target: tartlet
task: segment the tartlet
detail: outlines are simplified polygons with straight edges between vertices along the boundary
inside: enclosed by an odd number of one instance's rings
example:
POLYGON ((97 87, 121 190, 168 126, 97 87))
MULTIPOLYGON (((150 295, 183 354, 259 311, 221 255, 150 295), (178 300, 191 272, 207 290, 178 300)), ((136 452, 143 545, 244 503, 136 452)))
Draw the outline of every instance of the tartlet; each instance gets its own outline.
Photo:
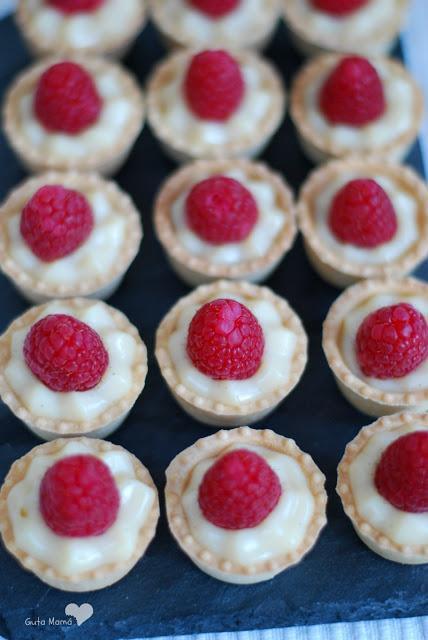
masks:
POLYGON ((361 539, 372 551, 389 560, 404 564, 419 564, 428 563, 428 514, 424 505, 411 505, 414 498, 415 486, 410 487, 408 483, 410 479, 423 482, 424 469, 419 463, 412 459, 419 443, 406 441, 409 437, 413 438, 422 435, 426 442, 428 435, 428 416, 424 413, 402 413, 381 418, 374 423, 362 429, 348 445, 338 468, 337 491, 341 499, 345 512, 351 520, 356 532, 361 539), (391 445, 394 447, 395 460, 389 471, 401 472, 404 476, 393 478, 394 490, 386 485, 383 477, 376 482, 378 472, 383 457, 391 445))
POLYGON ((71 440, 59 439, 36 447, 13 464, 0 491, 0 529, 5 547, 25 569, 50 586, 64 591, 83 592, 102 589, 122 579, 142 557, 154 536, 159 515, 158 493, 149 472, 137 458, 120 446, 104 441, 85 438, 76 438, 71 440), (93 456, 109 467, 120 496, 120 506, 116 520, 104 533, 94 536, 78 536, 72 537, 60 535, 47 525, 39 506, 39 494, 43 473, 59 461, 78 455, 83 456, 93 456), (79 558, 80 546, 87 553, 86 557, 79 558))
POLYGON ((39 172, 47 170, 62 170, 96 171, 107 175, 115 173, 126 160, 144 124, 145 107, 143 94, 131 74, 117 64, 103 59, 81 55, 65 59, 54 58, 44 59, 19 74, 7 92, 4 104, 3 119, 5 132, 9 143, 24 165, 32 172, 39 172), (42 74, 60 63, 70 63, 79 67, 90 76, 100 97, 102 105, 99 116, 95 123, 77 134, 61 133, 48 131, 35 115, 34 108, 34 97, 42 74))
MULTIPOLYGON (((348 401, 356 408, 362 412, 375 417, 391 414, 406 410, 419 411, 425 410, 428 405, 428 387, 424 381, 428 364, 425 359, 407 374, 381 378, 371 375, 364 375, 357 356, 356 341, 358 331, 369 316, 380 309, 391 306, 405 304, 410 305, 426 319, 428 315, 428 284, 413 278, 393 279, 384 279, 362 281, 350 287, 338 297, 330 309, 323 326, 323 350, 340 390, 348 401)), ((383 362, 385 348, 378 356, 378 365, 383 362)), ((394 355, 401 346, 394 344, 394 355)), ((404 351, 400 358, 404 359, 404 351)))
MULTIPOLYGON (((386 160, 370 159, 359 157, 349 158, 331 162, 314 171, 307 180, 300 191, 297 208, 299 228, 303 235, 306 254, 313 267, 323 279, 337 287, 346 287, 362 279, 405 276, 414 270, 428 256, 428 190, 426 185, 414 171, 386 160), (385 192, 395 210, 396 230, 390 239, 369 246, 370 239, 361 238, 358 244, 347 242, 335 234, 331 225, 332 206, 339 193, 355 180, 374 181, 385 192)), ((360 209, 364 215, 366 209, 360 209)), ((379 226, 385 221, 379 220, 379 226)))
POLYGON ((146 23, 146 7, 145 0, 103 0, 99 7, 85 11, 65 12, 45 0, 19 0, 16 15, 16 21, 31 52, 38 57, 53 54, 64 54, 71 55, 80 53, 121 57, 125 54, 146 23), (120 21, 117 20, 117 12, 120 12, 120 21))
MULTIPOLYGON (((34 433, 42 439, 49 440, 62 436, 75 436, 106 437, 120 426, 143 390, 147 373, 147 350, 136 329, 122 313, 102 302, 81 298, 65 300, 56 300, 43 305, 31 308, 13 322, 0 338, 0 394, 3 401, 18 418, 34 433), (57 391, 56 387, 48 386, 44 377, 40 377, 40 372, 30 368, 24 352, 27 338, 43 318, 65 315, 82 323, 96 334, 101 342, 101 346, 97 343, 98 350, 108 353, 95 385, 86 389, 74 389, 57 391)), ((57 333, 52 329, 47 335, 53 335, 52 349, 46 353, 44 366, 50 371, 49 362, 55 373, 66 379, 75 371, 72 360, 70 365, 67 357, 64 365, 61 360, 61 350, 64 339, 61 326, 57 333), (53 359, 56 347, 60 350, 57 356, 53 359), (55 337, 60 330, 59 338, 55 337)), ((43 344, 33 346, 33 350, 44 350, 43 344)), ((95 355, 87 356, 83 346, 83 357, 95 359, 95 355)), ((31 359, 37 363, 38 354, 31 359)), ((83 366, 80 359, 78 371, 83 366)))
MULTIPOLYGON (((94 174, 48 172, 25 181, 11 192, 0 209, 0 268, 22 294, 32 303, 40 303, 49 299, 85 296, 100 298, 107 298, 118 288, 128 268, 138 252, 142 237, 142 227, 140 217, 130 197, 113 182, 108 182, 94 174), (40 190, 55 189, 58 186, 83 196, 89 205, 93 218, 93 227, 84 241, 74 250, 63 257, 47 261, 39 257, 26 242, 20 228, 24 208, 40 190)), ((43 235, 45 239, 47 234, 45 229, 43 235)))
MULTIPOLYGON (((181 407, 196 420, 213 426, 232 427, 256 422, 272 412, 297 384, 302 376, 307 360, 307 337, 299 318, 286 301, 267 288, 240 281, 218 281, 208 285, 202 285, 176 303, 162 321, 156 333, 156 356, 161 372, 171 393, 181 407), (231 347, 232 352, 239 343, 241 351, 236 352, 237 366, 243 369, 251 358, 258 358, 248 365, 248 373, 237 379, 230 371, 223 378, 224 370, 211 373, 209 361, 205 369, 199 361, 198 367, 190 357, 186 337, 196 341, 193 345, 193 353, 201 346, 194 332, 189 332, 190 324, 197 314, 203 323, 202 314, 211 308, 210 303, 214 303, 219 321, 223 313, 232 313, 234 320, 230 325, 226 322, 225 335, 236 330, 241 337, 231 347), (243 313, 246 325, 251 325, 248 334, 240 334, 243 313), (246 351, 245 335, 253 340, 246 351), (252 330, 258 331, 257 337, 253 336, 252 330), (225 305, 232 309, 222 309, 225 305)), ((219 326, 219 335, 223 335, 223 329, 219 326)))
POLYGON ((417 136, 422 123, 424 108, 423 96, 421 90, 407 70, 397 61, 382 57, 375 57, 367 61, 377 74, 384 93, 385 109, 383 113, 366 124, 358 126, 331 123, 324 115, 319 104, 321 92, 327 80, 340 64, 353 57, 337 54, 324 54, 313 59, 305 65, 295 78, 291 91, 290 106, 291 115, 304 151, 313 162, 318 163, 334 158, 355 154, 374 155, 381 155, 398 161, 406 156, 417 136))
POLYGON ((195 116, 188 106, 183 93, 183 83, 191 63, 199 52, 195 50, 185 50, 172 54, 156 66, 149 79, 147 87, 147 113, 148 121, 155 135, 160 141, 165 152, 178 162, 201 159, 213 159, 233 157, 254 157, 262 152, 281 123, 285 114, 286 94, 280 78, 273 66, 254 53, 236 50, 226 52, 237 63, 245 82, 245 89, 242 101, 229 118, 220 122, 195 116))
POLYGON ((326 509, 327 495, 324 489, 325 478, 310 456, 302 452, 293 440, 280 436, 269 430, 255 430, 244 426, 230 431, 220 431, 213 435, 199 440, 193 445, 180 453, 171 463, 166 471, 167 481, 165 493, 168 521, 172 534, 181 548, 200 569, 216 579, 237 584, 249 584, 271 579, 279 573, 301 561, 314 545, 326 521, 326 509), (198 502, 197 494, 200 488, 204 473, 226 454, 237 450, 255 453, 275 472, 285 490, 267 517, 256 525, 232 531, 207 519, 198 502), (293 505, 288 514, 284 513, 290 497, 293 505), (275 519, 282 516, 286 522, 282 527, 275 519), (287 537, 291 530, 293 534, 291 542, 287 537), (291 483, 287 486, 287 479, 292 476, 291 483), (275 545, 282 547, 276 552, 275 545), (281 468, 281 462, 287 466, 281 468))
POLYGON ((232 160, 197 161, 179 170, 168 179, 159 192, 155 205, 154 220, 157 235, 174 270, 188 285, 195 286, 221 278, 236 280, 243 279, 254 282, 259 282, 267 278, 277 266, 294 242, 296 231, 293 194, 283 179, 263 164, 236 159, 232 160), (248 234, 241 240, 218 243, 209 242, 190 228, 186 216, 186 201, 193 188, 204 181, 217 176, 235 180, 249 191, 257 205, 258 217, 248 234))

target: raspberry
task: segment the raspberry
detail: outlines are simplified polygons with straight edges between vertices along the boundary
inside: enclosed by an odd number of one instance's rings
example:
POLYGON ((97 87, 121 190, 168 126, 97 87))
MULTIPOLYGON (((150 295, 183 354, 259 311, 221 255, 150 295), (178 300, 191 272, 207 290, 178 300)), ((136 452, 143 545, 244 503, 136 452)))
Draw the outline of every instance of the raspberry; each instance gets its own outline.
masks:
POLYGON ((215 19, 220 18, 235 10, 238 5, 239 5, 241 0, 190 0, 190 3, 193 7, 206 14, 210 17, 215 19))
POLYGON ((382 455, 376 469, 375 478, 375 484, 379 493, 396 508, 406 512, 417 513, 428 512, 428 431, 416 431, 400 437, 389 445, 382 455))
POLYGON ((199 371, 215 380, 240 380, 247 379, 253 376, 259 368, 264 350, 264 338, 263 331, 257 320, 250 310, 237 301, 229 299, 219 299, 202 306, 195 315, 190 323, 187 340, 187 352, 193 364, 199 371))
POLYGON ((53 65, 44 72, 40 78, 35 94, 34 107, 35 114, 42 125, 49 131, 62 132, 72 135, 77 134, 86 129, 98 120, 102 107, 102 100, 92 78, 84 68, 74 62, 62 62, 53 65))
POLYGON ((391 240, 397 231, 397 218, 392 202, 381 186, 371 179, 357 179, 349 182, 337 193, 333 200, 329 215, 329 224, 332 231, 340 241, 364 248, 373 248, 391 240))
POLYGON ((378 119, 385 112, 386 104, 382 82, 374 66, 365 58, 354 56, 350 56, 342 59, 326 80, 320 92, 320 108, 327 120, 334 124, 342 124, 357 127, 368 124, 378 119))
POLYGON ((62 314, 47 315, 33 325, 26 337, 23 348, 25 361, 34 375, 51 390, 59 392, 84 391, 91 389, 98 384, 105 372, 109 362, 109 357, 100 337, 91 327, 71 316, 62 314))
POLYGON ((25 206, 22 212, 20 226, 22 236, 33 252, 39 259, 45 262, 51 262, 64 257, 74 252, 86 240, 93 228, 94 222, 91 206, 81 193, 58 186, 44 186, 37 191, 25 206))
POLYGON ((202 239, 212 244, 219 244, 241 242, 249 235, 258 219, 258 210, 256 202, 251 193, 239 181, 223 176, 213 176, 195 185, 188 195, 186 203, 186 213, 188 226, 202 239))
POLYGON ((41 513, 46 524, 53 532, 60 536, 73 537, 97 536, 106 532, 116 520, 120 504, 120 496, 114 479, 109 468, 104 462, 92 455, 72 455, 60 460, 48 469, 43 478, 40 486, 39 503, 41 513))
POLYGON ((216 51, 208 50, 194 56, 188 69, 184 82, 184 92, 189 107, 197 117, 205 120, 226 121, 238 108, 243 98, 245 87, 244 79, 238 63, 225 51, 216 51))
POLYGON ((362 371, 365 376, 381 379, 400 378, 412 372, 425 360, 428 354, 428 325, 423 315, 411 305, 406 303, 401 303, 395 305, 383 307, 368 315, 361 324, 358 330, 356 338, 356 352, 358 361, 362 371))
POLYGON ((243 449, 232 451, 224 455, 211 466, 205 474, 199 489, 198 501, 203 514, 208 521, 221 528, 234 530, 254 527, 261 523, 273 510, 281 497, 282 490, 278 476, 261 456, 251 451, 243 449))
POLYGON ((47 0, 48 4, 63 12, 63 13, 70 14, 86 12, 91 12, 96 10, 104 4, 105 0, 47 0))
POLYGON ((368 0, 311 0, 312 5, 317 9, 323 12, 339 17, 346 16, 356 11, 365 6, 368 2, 368 0))

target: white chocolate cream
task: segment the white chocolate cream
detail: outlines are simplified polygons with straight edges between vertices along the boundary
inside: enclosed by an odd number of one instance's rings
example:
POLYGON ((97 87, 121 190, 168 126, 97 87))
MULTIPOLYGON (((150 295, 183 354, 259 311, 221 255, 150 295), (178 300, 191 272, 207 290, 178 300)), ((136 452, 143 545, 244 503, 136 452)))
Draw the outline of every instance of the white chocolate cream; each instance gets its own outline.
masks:
POLYGON ((418 204, 411 192, 400 187, 398 183, 383 175, 367 176, 362 171, 358 174, 349 174, 342 176, 329 184, 318 196, 314 203, 315 217, 315 225, 318 236, 326 248, 333 252, 335 256, 357 264, 374 265, 386 264, 403 256, 419 241, 419 229, 417 217, 418 213, 418 204), (329 223, 329 215, 332 203, 339 190, 353 179, 370 177, 382 187, 389 197, 394 207, 397 219, 397 231, 391 240, 376 247, 369 249, 342 242, 331 231, 329 223))
POLYGON ((185 387, 200 396, 229 406, 238 407, 244 403, 253 402, 287 383, 296 346, 297 336, 289 329, 284 326, 280 315, 272 302, 265 300, 244 299, 234 295, 227 294, 227 298, 234 299, 246 306, 255 316, 263 329, 265 341, 265 349, 259 369, 251 378, 244 380, 215 380, 200 372, 193 364, 187 354, 186 347, 189 325, 200 305, 188 305, 183 311, 177 322, 177 328, 170 336, 168 346, 170 355, 178 376, 185 387))
POLYGON ((123 93, 123 85, 118 75, 107 70, 91 76, 103 101, 103 105, 98 120, 92 125, 77 135, 69 135, 65 133, 47 131, 38 120, 33 110, 34 90, 21 97, 18 114, 21 133, 26 139, 28 143, 39 152, 47 155, 54 154, 57 158, 66 160, 84 158, 89 154, 110 150, 121 141, 128 120, 134 113, 133 105, 123 93))
POLYGON ((22 236, 20 229, 21 215, 21 209, 10 217, 6 230, 8 238, 10 256, 22 270, 41 281, 54 285, 65 285, 69 286, 78 285, 83 279, 101 277, 112 270, 120 257, 120 253, 126 239, 126 218, 113 205, 111 201, 102 190, 94 188, 90 190, 86 190, 83 194, 91 205, 94 218, 94 228, 83 244, 71 254, 52 262, 44 262, 35 255, 22 236))
POLYGON ((288 212, 279 209, 275 201, 276 195, 273 187, 265 181, 248 178, 244 172, 239 170, 225 172, 223 175, 236 180, 249 190, 257 203, 259 215, 257 222, 247 238, 238 243, 227 243, 220 245, 209 244, 192 231, 186 222, 185 204, 190 191, 190 188, 180 195, 172 205, 171 212, 172 218, 176 231, 177 239, 187 252, 195 256, 202 257, 216 264, 227 265, 239 263, 246 260, 255 259, 266 255, 284 225, 288 212))
POLYGON ((372 436, 363 449, 356 457, 350 465, 349 476, 353 495, 359 515, 375 528, 383 533, 396 543, 403 545, 425 545, 428 541, 428 513, 409 513, 396 508, 379 494, 374 483, 374 476, 378 462, 386 448, 399 437, 417 431, 425 431, 426 427, 416 425, 408 425, 388 431, 379 432, 372 436))
POLYGON ((68 577, 96 569, 106 564, 127 561, 131 558, 137 546, 139 533, 149 515, 155 499, 155 493, 153 489, 137 479, 131 459, 126 452, 114 451, 94 454, 93 449, 84 444, 71 440, 59 453, 34 457, 24 479, 13 487, 9 494, 7 504, 16 546, 23 552, 55 569, 62 575, 68 577), (46 525, 39 508, 39 493, 42 480, 47 470, 56 462, 64 457, 77 454, 95 455, 108 466, 115 480, 120 496, 120 506, 116 522, 103 535, 78 538, 63 537, 56 534, 46 525))
POLYGON ((379 75, 384 88, 386 107, 384 114, 371 123, 360 127, 355 127, 348 125, 332 125, 324 116, 319 107, 319 92, 333 69, 324 70, 312 83, 307 84, 305 97, 305 108, 308 120, 312 127, 327 141, 336 145, 345 152, 356 152, 373 149, 387 144, 412 128, 415 103, 414 91, 410 81, 400 75, 393 73, 390 66, 381 61, 372 62, 379 75))
POLYGON ((95 302, 85 309, 70 308, 64 303, 54 301, 45 307, 41 314, 33 323, 50 314, 69 314, 92 327, 100 336, 109 356, 109 364, 104 375, 96 387, 85 392, 56 392, 51 390, 35 377, 27 365, 23 355, 23 346, 30 327, 17 331, 13 334, 11 346, 11 357, 4 370, 4 374, 10 386, 26 408, 35 416, 66 421, 83 421, 92 420, 117 403, 130 392, 133 382, 133 368, 137 352, 137 344, 134 338, 128 333, 118 329, 112 316, 101 303, 95 302))
POLYGON ((183 506, 191 532, 199 544, 217 556, 245 566, 254 565, 294 551, 300 546, 306 534, 308 525, 314 513, 314 499, 305 475, 297 461, 288 455, 258 446, 233 445, 221 452, 219 456, 201 462, 195 466, 189 483, 182 497, 183 506), (198 491, 204 475, 211 466, 221 457, 230 451, 243 448, 254 452, 263 457, 277 475, 281 483, 282 493, 278 503, 271 513, 256 527, 233 531, 218 527, 207 520, 202 513, 198 501, 198 491))
POLYGON ((386 294, 373 296, 362 304, 349 312, 343 323, 343 328, 341 349, 344 360, 349 368, 357 377, 371 386, 385 392, 397 393, 412 392, 423 390, 428 387, 428 358, 417 367, 414 371, 403 377, 383 380, 364 376, 359 366, 356 354, 355 341, 358 330, 367 315, 382 307, 398 304, 404 302, 412 305, 428 320, 428 300, 421 297, 393 294, 386 294))
POLYGON ((102 47, 104 43, 108 44, 112 41, 121 41, 127 33, 132 34, 141 19, 141 0, 106 0, 97 10, 72 14, 67 14, 49 4, 44 0, 26 0, 26 9, 30 16, 32 32, 44 43, 44 48, 53 50, 70 49, 82 49, 102 47))

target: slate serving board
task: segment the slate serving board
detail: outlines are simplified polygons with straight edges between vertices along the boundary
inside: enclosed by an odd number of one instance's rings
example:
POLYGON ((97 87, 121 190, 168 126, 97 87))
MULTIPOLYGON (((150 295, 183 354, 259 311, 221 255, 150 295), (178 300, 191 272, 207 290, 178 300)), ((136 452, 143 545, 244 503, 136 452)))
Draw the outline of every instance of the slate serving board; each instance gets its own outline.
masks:
MULTIPOLYGON (((270 628, 321 623, 428 614, 427 567, 404 567, 384 560, 369 551, 357 538, 334 492, 337 465, 346 444, 369 419, 351 408, 338 392, 321 351, 321 323, 338 292, 321 281, 309 267, 299 240, 267 285, 288 299, 302 318, 310 339, 309 365, 299 386, 277 411, 260 425, 291 437, 314 458, 327 477, 329 523, 316 546, 305 561, 272 580, 258 585, 237 587, 216 581, 198 570, 178 548, 168 532, 162 499, 162 514, 155 540, 144 558, 126 579, 104 591, 80 595, 67 594, 49 588, 25 571, 1 547, 0 552, 0 635, 16 640, 70 638, 112 639, 270 628), (67 620, 64 609, 69 602, 92 604, 95 615, 82 626, 49 624, 49 619, 67 620)), ((161 492, 164 485, 164 470, 175 454, 213 431, 190 420, 173 401, 161 379, 153 355, 154 332, 161 318, 178 298, 189 291, 170 270, 152 231, 151 212, 153 197, 161 182, 175 167, 163 154, 146 128, 117 181, 131 193, 142 215, 145 235, 141 251, 111 304, 122 310, 138 328, 149 349, 149 372, 146 387, 125 425, 111 439, 136 454, 150 470, 161 492)), ((288 117, 263 158, 286 177, 294 188, 298 188, 311 167, 301 153, 288 117)), ((2 404, 0 408, 0 482, 13 462, 39 443, 2 404)), ((0 23, 0 93, 30 60, 10 18, 0 23)), ((125 62, 142 81, 163 51, 152 28, 146 29, 125 62)), ((287 84, 302 61, 289 45, 286 31, 282 26, 267 53, 281 70, 287 84)), ((0 199, 25 176, 0 135, 0 199)), ((27 306, 5 279, 0 276, 0 331, 27 306)), ((415 147, 409 162, 422 173, 421 153, 415 147)), ((428 279, 427 266, 417 274, 428 279)))

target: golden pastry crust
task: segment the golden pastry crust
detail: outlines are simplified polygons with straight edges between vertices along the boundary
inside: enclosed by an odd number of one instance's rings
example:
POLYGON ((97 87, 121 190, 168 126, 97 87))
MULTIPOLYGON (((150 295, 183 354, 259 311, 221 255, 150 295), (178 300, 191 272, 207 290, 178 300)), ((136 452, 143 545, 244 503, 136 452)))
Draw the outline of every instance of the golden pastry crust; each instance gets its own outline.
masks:
POLYGON ((162 374, 172 394, 183 409, 196 419, 207 424, 225 427, 237 426, 255 422, 268 414, 291 392, 300 380, 307 362, 307 337, 300 319, 285 300, 273 293, 270 289, 245 282, 239 282, 221 280, 208 285, 203 285, 178 301, 162 320, 157 331, 155 353, 162 374), (296 335, 296 343, 287 382, 278 386, 278 388, 255 400, 233 406, 220 403, 198 395, 183 384, 170 356, 168 344, 171 333, 176 329, 177 323, 184 309, 190 305, 202 305, 208 301, 228 295, 236 295, 249 299, 266 300, 273 304, 283 320, 283 324, 296 335))
POLYGON ((339 344, 343 323, 349 312, 359 306, 372 296, 390 293, 408 296, 420 296, 428 299, 428 284, 413 278, 393 279, 383 279, 362 281, 349 288, 336 299, 329 311, 323 325, 323 348, 329 365, 334 374, 340 390, 351 403, 364 413, 377 417, 406 410, 417 410, 428 405, 428 388, 416 391, 395 393, 383 391, 368 384, 353 373, 345 363, 339 344))
POLYGON ((199 161, 186 166, 174 174, 166 182, 159 193, 155 203, 154 220, 156 233, 173 266, 177 265, 176 271, 188 283, 194 286, 221 278, 232 279, 243 279, 257 282, 267 277, 277 266, 294 242, 297 230, 295 215, 293 194, 282 178, 263 164, 240 160, 226 160, 199 161), (257 258, 241 261, 235 264, 217 264, 204 257, 191 254, 178 240, 171 214, 172 206, 180 196, 200 181, 210 176, 219 175, 239 169, 249 180, 262 181, 271 187, 275 195, 276 205, 283 213, 285 222, 266 254, 257 258))
POLYGON ((416 545, 405 545, 397 543, 393 538, 386 535, 374 527, 361 516, 355 501, 349 476, 350 466, 374 435, 386 431, 393 431, 403 426, 417 423, 428 428, 428 417, 426 413, 403 413, 390 416, 382 417, 372 424, 362 429, 358 434, 347 446, 343 457, 338 468, 338 478, 336 490, 341 499, 345 513, 347 514, 361 539, 375 552, 388 559, 406 564, 428 563, 428 544, 416 545))
MULTIPOLYGON (((290 106, 291 115, 306 152, 316 162, 323 161, 330 158, 341 157, 354 154, 353 152, 316 129, 312 124, 307 116, 306 92, 309 87, 321 77, 325 77, 339 62, 343 56, 335 53, 321 55, 308 62, 296 76, 291 89, 290 106)), ((369 155, 384 156, 388 158, 399 159, 405 155, 417 136, 422 123, 424 111, 424 99, 420 88, 402 64, 394 60, 382 57, 371 59, 387 65, 389 73, 399 78, 411 88, 414 98, 414 110, 411 127, 395 137, 392 131, 391 139, 386 143, 372 148, 362 149, 358 152, 365 156, 369 155)))
POLYGON ((283 119, 286 105, 286 94, 279 75, 272 65, 255 54, 248 51, 231 50, 233 57, 241 64, 248 64, 257 69, 264 81, 264 89, 271 97, 269 109, 263 121, 257 129, 239 139, 231 140, 214 148, 210 145, 196 145, 176 128, 172 128, 164 119, 161 105, 160 96, 162 89, 186 68, 191 58, 196 54, 198 50, 184 50, 170 55, 155 67, 149 79, 147 86, 147 113, 148 121, 154 133, 163 145, 166 152, 179 162, 198 159, 215 159, 233 157, 245 157, 249 158, 260 153, 277 129, 283 119))
POLYGON ((40 437, 46 439, 51 439, 64 436, 86 435, 92 437, 105 437, 113 432, 123 421, 141 393, 144 387, 148 368, 147 363, 147 349, 137 330, 128 320, 124 314, 100 301, 89 300, 85 298, 76 298, 63 301, 72 309, 78 310, 90 307, 96 304, 102 305, 104 309, 114 321, 118 330, 129 334, 136 341, 136 351, 132 369, 133 373, 133 382, 127 394, 116 403, 92 420, 82 421, 70 421, 36 416, 29 411, 24 402, 16 393, 9 384, 3 371, 11 358, 11 341, 15 332, 30 327, 49 304, 33 307, 17 318, 0 337, 0 395, 3 401, 18 418, 28 426, 30 430, 40 437))
POLYGON ((312 172, 300 191, 297 210, 299 228, 303 235, 308 256, 321 276, 334 285, 342 287, 350 285, 361 279, 374 278, 397 277, 406 275, 415 269, 428 255, 428 187, 412 169, 398 165, 390 161, 355 156, 331 162, 312 172), (347 174, 353 179, 355 176, 369 178, 383 176, 389 179, 410 196, 417 204, 418 210, 417 217, 419 232, 417 240, 403 255, 394 260, 378 264, 366 264, 348 260, 342 255, 338 255, 329 247, 324 244, 316 228, 316 213, 315 208, 317 199, 329 185, 347 174))
POLYGON ((69 171, 73 170, 84 171, 95 171, 106 175, 116 172, 126 159, 143 126, 145 113, 144 98, 141 91, 132 75, 117 64, 104 59, 80 55, 75 55, 66 59, 82 66, 93 76, 107 72, 116 78, 123 87, 123 94, 133 106, 132 115, 128 118, 121 135, 111 148, 88 152, 85 156, 66 159, 52 151, 48 153, 41 151, 30 142, 22 132, 20 124, 20 104, 22 97, 33 92, 42 73, 53 64, 60 62, 64 58, 56 57, 42 60, 20 73, 7 91, 3 108, 3 122, 6 135, 11 146, 25 166, 31 171, 38 172, 50 170, 69 171))
POLYGON ((83 296, 104 297, 111 295, 136 256, 142 239, 142 227, 140 217, 131 198, 120 189, 117 184, 111 181, 107 182, 95 174, 49 172, 27 180, 11 192, 0 209, 0 268, 23 294, 34 303, 51 299, 83 296), (125 219, 126 225, 122 247, 116 261, 109 270, 99 275, 85 274, 80 282, 72 285, 65 283, 58 284, 46 282, 30 271, 25 271, 19 263, 10 254, 10 239, 8 229, 8 224, 11 218, 21 211, 37 190, 46 185, 59 185, 81 192, 84 196, 88 192, 98 191, 103 193, 112 205, 117 214, 125 219))
POLYGON ((279 435, 270 430, 256 430, 245 426, 227 431, 223 430, 199 440, 195 444, 181 452, 170 464, 166 472, 167 482, 165 491, 167 515, 170 530, 181 548, 199 568, 216 578, 228 582, 247 584, 267 580, 300 561, 315 544, 321 531, 327 522, 326 515, 327 494, 324 488, 325 477, 314 462, 310 455, 302 452, 293 440, 279 435), (296 550, 268 561, 250 566, 244 566, 216 556, 210 551, 206 549, 193 537, 182 502, 182 496, 195 465, 208 458, 219 455, 233 444, 260 446, 282 453, 295 459, 298 463, 306 478, 314 499, 314 512, 307 528, 306 535, 296 550))
POLYGON ((8 509, 7 501, 10 492, 15 485, 23 480, 33 460, 38 456, 55 454, 66 446, 70 441, 66 439, 59 439, 37 446, 13 464, 0 491, 0 531, 5 547, 18 561, 25 569, 33 573, 40 579, 52 587, 66 591, 81 592, 90 591, 104 588, 116 582, 126 575, 142 557, 155 534, 157 524, 159 517, 159 503, 157 489, 146 467, 132 454, 122 447, 106 441, 84 438, 76 438, 76 441, 91 447, 95 454, 113 451, 125 452, 131 460, 137 479, 155 491, 155 498, 149 515, 139 532, 138 541, 132 557, 125 562, 107 563, 95 570, 80 573, 70 577, 65 576, 55 569, 22 551, 16 544, 8 509))
POLYGON ((120 58, 124 56, 140 31, 144 28, 147 17, 147 10, 145 0, 140 0, 138 6, 138 14, 135 20, 129 28, 123 31, 115 37, 105 37, 102 44, 92 45, 75 48, 70 45, 64 40, 59 41, 53 46, 47 46, 45 38, 42 37, 35 27, 33 18, 34 14, 30 8, 31 0, 19 0, 15 16, 17 24, 31 52, 37 56, 42 56, 56 54, 60 54, 71 55, 80 53, 94 55, 106 55, 115 58, 120 58))

